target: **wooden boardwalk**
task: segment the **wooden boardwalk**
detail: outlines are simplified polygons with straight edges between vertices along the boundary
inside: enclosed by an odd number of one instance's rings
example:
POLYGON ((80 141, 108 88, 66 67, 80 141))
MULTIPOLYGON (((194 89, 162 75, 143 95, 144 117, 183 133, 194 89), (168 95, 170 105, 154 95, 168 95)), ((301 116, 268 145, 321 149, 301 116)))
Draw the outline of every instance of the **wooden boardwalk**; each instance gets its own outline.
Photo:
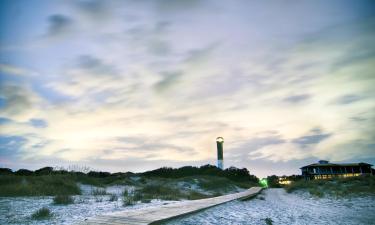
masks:
POLYGON ((164 221, 201 210, 214 206, 227 202, 238 199, 244 199, 249 198, 256 195, 261 191, 261 187, 254 187, 242 192, 211 198, 197 200, 178 202, 165 205, 148 207, 147 208, 132 210, 126 210, 103 215, 89 219, 81 223, 81 225, 95 225, 99 224, 116 225, 136 225, 157 224, 164 221))

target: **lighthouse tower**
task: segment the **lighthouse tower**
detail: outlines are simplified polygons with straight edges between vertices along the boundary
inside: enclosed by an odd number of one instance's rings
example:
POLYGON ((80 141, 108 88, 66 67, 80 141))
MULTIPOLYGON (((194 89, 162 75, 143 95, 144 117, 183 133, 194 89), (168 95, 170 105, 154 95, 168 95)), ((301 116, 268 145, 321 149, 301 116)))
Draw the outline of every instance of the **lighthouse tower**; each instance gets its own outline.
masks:
POLYGON ((217 167, 221 169, 225 168, 224 167, 223 158, 223 147, 224 139, 222 137, 218 137, 216 138, 217 148, 217 167))

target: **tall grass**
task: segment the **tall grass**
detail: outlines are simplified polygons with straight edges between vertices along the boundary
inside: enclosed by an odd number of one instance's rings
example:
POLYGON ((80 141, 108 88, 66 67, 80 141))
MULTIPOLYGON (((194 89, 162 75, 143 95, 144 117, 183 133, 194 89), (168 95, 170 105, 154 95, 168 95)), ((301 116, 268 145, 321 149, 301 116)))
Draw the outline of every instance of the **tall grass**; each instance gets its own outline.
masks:
POLYGON ((59 195, 54 197, 53 201, 55 205, 65 205, 74 203, 74 200, 72 196, 66 195, 59 195))
POLYGON ((69 176, 63 175, 55 175, 33 176, 24 176, 6 175, 4 176, 0 176, 0 196, 43 196, 66 195, 74 195, 81 194, 81 190, 73 179, 69 179, 69 176))
POLYGON ((313 196, 319 197, 323 197, 326 195, 336 197, 341 197, 359 195, 375 195, 375 176, 358 176, 360 177, 343 178, 339 178, 324 180, 314 180, 308 181, 302 180, 295 182, 283 188, 289 193, 293 192, 297 190, 304 190, 309 192, 313 196))
POLYGON ((32 219, 37 220, 50 219, 48 218, 52 217, 52 214, 48 208, 44 207, 40 209, 33 213, 31 216, 32 219))
POLYGON ((91 194, 96 196, 97 195, 105 195, 107 194, 106 189, 102 188, 94 188, 93 190, 92 188, 91 194))

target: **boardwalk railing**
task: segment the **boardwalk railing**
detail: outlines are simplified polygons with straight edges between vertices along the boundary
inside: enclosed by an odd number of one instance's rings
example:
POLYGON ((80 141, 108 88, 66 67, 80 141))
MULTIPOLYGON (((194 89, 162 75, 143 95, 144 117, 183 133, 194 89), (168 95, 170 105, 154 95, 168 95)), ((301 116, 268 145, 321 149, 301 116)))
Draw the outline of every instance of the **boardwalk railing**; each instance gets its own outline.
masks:
POLYGON ((245 191, 237 193, 211 198, 197 200, 178 202, 170 204, 159 206, 154 206, 141 209, 127 210, 106 214, 89 219, 79 224, 86 225, 102 224, 113 225, 138 225, 157 224, 164 221, 184 215, 196 212, 211 207, 234 200, 239 199, 246 199, 256 195, 260 192, 262 188, 258 187, 254 187, 245 191))

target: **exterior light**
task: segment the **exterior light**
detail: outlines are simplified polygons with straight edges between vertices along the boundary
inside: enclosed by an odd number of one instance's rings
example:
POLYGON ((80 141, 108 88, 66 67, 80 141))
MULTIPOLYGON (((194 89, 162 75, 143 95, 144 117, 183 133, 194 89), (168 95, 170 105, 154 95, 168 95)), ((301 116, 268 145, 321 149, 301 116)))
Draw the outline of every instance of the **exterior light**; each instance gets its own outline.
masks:
POLYGON ((259 183, 262 187, 267 188, 268 188, 268 182, 266 178, 264 178, 260 180, 259 183))
POLYGON ((225 168, 224 167, 223 160, 223 148, 224 138, 222 137, 218 137, 216 138, 217 148, 217 167, 221 169, 225 168))
POLYGON ((224 142, 224 138, 223 137, 219 137, 215 139, 217 140, 215 141, 223 143, 224 142))

